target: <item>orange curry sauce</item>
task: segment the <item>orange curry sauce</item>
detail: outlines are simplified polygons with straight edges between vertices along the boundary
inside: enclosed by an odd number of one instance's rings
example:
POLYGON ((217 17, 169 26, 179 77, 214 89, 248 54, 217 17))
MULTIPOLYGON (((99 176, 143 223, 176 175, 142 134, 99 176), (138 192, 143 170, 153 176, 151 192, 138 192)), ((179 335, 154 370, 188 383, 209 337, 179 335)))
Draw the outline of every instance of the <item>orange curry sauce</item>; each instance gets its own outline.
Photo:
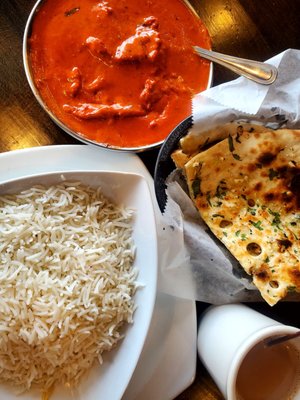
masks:
POLYGON ((192 53, 192 45, 198 45, 210 49, 210 38, 203 24, 181 0, 45 0, 39 10, 33 21, 29 55, 34 80, 43 100, 60 121, 83 137, 106 145, 127 148, 144 146, 162 141, 181 120, 191 114, 191 99, 194 94, 207 88, 210 64, 192 53))

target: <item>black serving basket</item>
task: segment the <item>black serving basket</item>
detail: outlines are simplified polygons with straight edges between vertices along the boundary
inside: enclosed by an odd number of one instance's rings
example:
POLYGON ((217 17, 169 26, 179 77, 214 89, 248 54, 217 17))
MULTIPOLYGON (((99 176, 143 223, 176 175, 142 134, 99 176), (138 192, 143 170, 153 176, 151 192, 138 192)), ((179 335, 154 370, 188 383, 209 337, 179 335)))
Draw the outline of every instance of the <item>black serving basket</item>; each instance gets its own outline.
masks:
POLYGON ((167 199, 166 190, 166 180, 170 173, 175 169, 175 165, 171 158, 172 152, 178 148, 179 143, 180 139, 186 135, 193 124, 191 115, 184 120, 176 126, 166 139, 163 144, 159 152, 156 163, 155 167, 154 176, 154 182, 155 192, 158 204, 161 212, 163 213, 165 208, 167 199))

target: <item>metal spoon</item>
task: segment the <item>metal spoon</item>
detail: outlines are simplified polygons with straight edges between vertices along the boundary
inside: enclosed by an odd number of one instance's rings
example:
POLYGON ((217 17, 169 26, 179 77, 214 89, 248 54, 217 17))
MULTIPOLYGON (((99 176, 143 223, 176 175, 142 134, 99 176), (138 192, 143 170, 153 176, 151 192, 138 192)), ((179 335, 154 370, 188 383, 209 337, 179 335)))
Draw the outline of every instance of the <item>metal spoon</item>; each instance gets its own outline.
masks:
POLYGON ((268 347, 279 344, 286 341, 293 339, 300 336, 300 330, 295 333, 288 334, 274 338, 273 338, 266 340, 264 344, 268 347))
POLYGON ((231 56, 222 54, 214 51, 208 50, 202 48, 197 46, 193 46, 195 53, 200 56, 211 61, 219 64, 231 70, 236 73, 254 81, 261 84, 268 85, 274 82, 276 78, 278 73, 277 68, 269 64, 261 62, 231 56))

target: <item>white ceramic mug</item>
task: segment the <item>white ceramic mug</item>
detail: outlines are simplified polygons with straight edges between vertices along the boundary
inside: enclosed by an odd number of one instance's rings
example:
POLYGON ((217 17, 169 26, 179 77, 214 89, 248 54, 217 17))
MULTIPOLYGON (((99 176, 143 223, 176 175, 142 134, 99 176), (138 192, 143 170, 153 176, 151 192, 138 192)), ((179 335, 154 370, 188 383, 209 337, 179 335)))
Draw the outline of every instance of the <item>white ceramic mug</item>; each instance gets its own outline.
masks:
POLYGON ((269 400, 273 399, 280 400, 300 400, 300 338, 296 338, 285 343, 267 348, 264 344, 266 339, 297 332, 298 328, 284 325, 252 309, 241 304, 230 304, 219 306, 211 306, 204 313, 199 323, 198 340, 198 352, 200 358, 226 399, 231 400, 241 400, 246 399, 256 400, 260 399, 269 400), (261 397, 258 393, 257 385, 267 385, 267 376, 269 372, 273 376, 272 389, 274 393, 261 397), (248 376, 251 383, 247 389, 248 395, 244 397, 239 390, 243 377, 248 376), (280 379, 274 378, 281 372, 272 370, 277 367, 277 361, 286 372, 291 372, 291 376, 280 379), (272 351, 271 357, 275 357, 269 366, 264 367, 265 360, 260 358, 267 355, 272 351), (250 363, 252 367, 254 362, 254 370, 249 371, 250 363), (259 363, 255 365, 256 359, 259 363), (282 397, 282 390, 285 396, 282 397))

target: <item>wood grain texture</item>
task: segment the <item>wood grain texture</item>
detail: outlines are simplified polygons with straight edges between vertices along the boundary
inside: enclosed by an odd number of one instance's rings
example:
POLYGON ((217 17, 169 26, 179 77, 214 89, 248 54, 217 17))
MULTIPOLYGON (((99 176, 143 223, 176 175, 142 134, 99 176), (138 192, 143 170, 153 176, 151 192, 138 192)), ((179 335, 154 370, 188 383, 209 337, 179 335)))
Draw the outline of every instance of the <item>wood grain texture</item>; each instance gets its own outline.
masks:
MULTIPOLYGON (((78 143, 75 139, 69 136, 54 124, 37 102, 28 85, 23 67, 22 54, 22 39, 26 21, 35 1, 31 0, 0 0, 0 152, 36 146, 71 143, 78 143)), ((191 3, 206 25, 211 36, 213 49, 220 52, 242 57, 255 59, 263 61, 288 48, 300 48, 300 0, 262 0, 258 1, 248 0, 191 0, 191 3)), ((194 383, 184 392, 176 400, 223 400, 222 396, 200 361, 198 361, 197 373, 194 383)), ((293 304, 281 303, 272 308, 263 303, 251 305, 262 312, 285 323, 289 323, 300 327, 299 308, 297 303, 293 304)), ((219 66, 214 66, 214 85, 236 78, 235 74, 219 66)), ((140 156, 153 175, 158 149, 143 153, 140 156)), ((199 303, 198 307, 199 317, 207 305, 199 303)))
POLYGON ((54 124, 43 110, 36 100, 27 82, 23 66, 22 51, 22 44, 23 34, 27 18, 35 2, 31 0, 1 0, 0 5, 0 149, 2 152, 17 149, 45 145, 71 143, 75 143, 75 140, 65 133, 54 124))

